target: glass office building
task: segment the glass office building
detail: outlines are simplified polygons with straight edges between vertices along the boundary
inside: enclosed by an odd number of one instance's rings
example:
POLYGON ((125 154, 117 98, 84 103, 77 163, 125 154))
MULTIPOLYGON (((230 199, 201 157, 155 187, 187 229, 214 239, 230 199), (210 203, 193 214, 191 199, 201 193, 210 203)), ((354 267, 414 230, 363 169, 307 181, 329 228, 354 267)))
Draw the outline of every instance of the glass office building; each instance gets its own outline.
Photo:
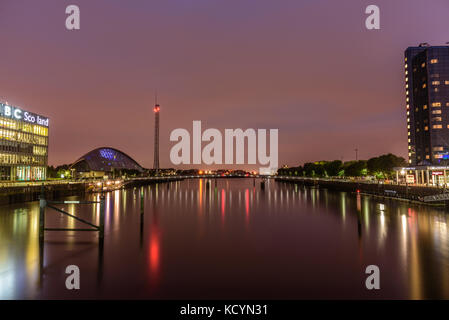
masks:
POLYGON ((46 179, 48 156, 48 145, 49 119, 45 117, 0 102, 0 182, 13 181, 37 181, 46 179))

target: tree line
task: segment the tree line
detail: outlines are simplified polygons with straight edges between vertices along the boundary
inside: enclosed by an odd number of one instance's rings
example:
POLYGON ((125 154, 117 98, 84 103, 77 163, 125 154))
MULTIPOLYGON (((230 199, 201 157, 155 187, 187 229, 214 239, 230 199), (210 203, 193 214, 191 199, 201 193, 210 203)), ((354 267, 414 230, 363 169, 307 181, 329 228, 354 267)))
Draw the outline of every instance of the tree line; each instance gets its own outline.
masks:
POLYGON ((403 157, 399 157, 389 153, 378 157, 374 157, 367 160, 358 160, 343 162, 339 160, 310 162, 296 167, 285 167, 278 169, 278 175, 316 177, 361 177, 372 176, 378 179, 391 179, 395 174, 393 168, 406 166, 406 162, 403 157))

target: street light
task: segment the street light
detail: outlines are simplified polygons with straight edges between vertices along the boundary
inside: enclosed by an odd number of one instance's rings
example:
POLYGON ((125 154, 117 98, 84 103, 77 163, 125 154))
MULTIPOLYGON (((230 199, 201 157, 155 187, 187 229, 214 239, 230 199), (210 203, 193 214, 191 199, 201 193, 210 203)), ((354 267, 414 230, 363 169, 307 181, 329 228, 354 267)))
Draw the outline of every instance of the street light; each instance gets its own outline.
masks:
MULTIPOLYGON (((406 172, 404 171, 406 170, 402 169, 401 172, 400 172, 403 177, 404 177, 406 172)), ((406 181, 406 186, 407 184, 407 179, 406 181)))

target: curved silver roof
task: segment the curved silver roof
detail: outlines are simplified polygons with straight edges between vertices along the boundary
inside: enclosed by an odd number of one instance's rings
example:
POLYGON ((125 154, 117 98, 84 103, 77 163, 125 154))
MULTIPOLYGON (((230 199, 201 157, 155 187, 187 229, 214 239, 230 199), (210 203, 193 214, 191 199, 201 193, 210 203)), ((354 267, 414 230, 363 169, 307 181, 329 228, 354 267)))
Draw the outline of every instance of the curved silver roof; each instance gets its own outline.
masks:
POLYGON ((129 156, 123 152, 114 148, 108 147, 102 147, 93 150, 87 153, 73 163, 70 167, 78 171, 105 171, 122 170, 120 169, 143 171, 143 167, 139 165, 136 161, 129 156))

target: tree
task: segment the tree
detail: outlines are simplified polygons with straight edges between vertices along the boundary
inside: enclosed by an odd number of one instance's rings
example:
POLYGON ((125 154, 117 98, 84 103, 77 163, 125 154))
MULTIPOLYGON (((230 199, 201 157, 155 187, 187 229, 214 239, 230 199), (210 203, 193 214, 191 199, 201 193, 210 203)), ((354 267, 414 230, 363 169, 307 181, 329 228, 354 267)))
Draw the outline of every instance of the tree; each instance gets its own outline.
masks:
POLYGON ((405 159, 389 153, 381 156, 372 158, 368 160, 350 161, 343 163, 339 160, 329 161, 322 161, 305 163, 304 166, 290 167, 292 168, 285 167, 278 169, 278 175, 302 176, 315 177, 323 177, 328 176, 332 177, 339 176, 356 177, 369 175, 373 175, 379 178, 390 178, 394 173, 393 167, 401 167, 406 165, 405 159))
POLYGON ((374 175, 379 178, 387 178, 391 177, 394 173, 393 167, 401 167, 406 165, 406 162, 404 158, 396 156, 390 153, 389 154, 383 155, 369 159, 367 164, 370 174, 374 175))
POLYGON ((343 164, 342 161, 338 160, 333 160, 335 161, 327 162, 324 165, 324 167, 328 176, 335 177, 333 176, 338 176, 343 164))
POLYGON ((353 177, 357 177, 361 176, 365 173, 366 175, 367 161, 365 160, 360 160, 358 161, 353 161, 347 162, 345 163, 344 174, 346 176, 353 177))

